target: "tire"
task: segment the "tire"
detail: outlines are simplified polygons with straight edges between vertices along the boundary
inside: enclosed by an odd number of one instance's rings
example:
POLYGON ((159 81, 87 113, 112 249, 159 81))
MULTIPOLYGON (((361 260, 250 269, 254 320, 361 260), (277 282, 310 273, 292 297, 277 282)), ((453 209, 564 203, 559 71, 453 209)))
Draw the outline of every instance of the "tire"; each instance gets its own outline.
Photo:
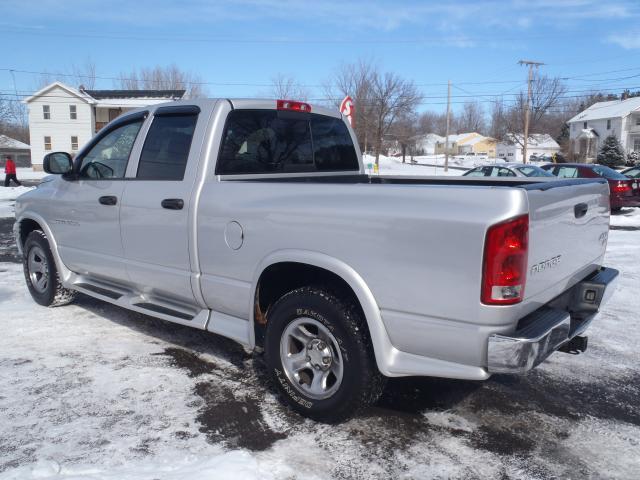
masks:
POLYGON ((303 287, 290 292, 279 299, 269 311, 264 345, 265 361, 268 370, 285 403, 302 415, 321 422, 335 423, 354 415, 359 410, 375 402, 381 394, 385 379, 378 371, 365 322, 355 305, 332 294, 328 290, 316 287, 303 287))
POLYGON ((23 250, 23 268, 26 282, 30 293, 35 302, 43 306, 54 307, 69 304, 75 299, 76 292, 62 286, 59 275, 47 238, 41 230, 33 230, 27 237, 23 250))

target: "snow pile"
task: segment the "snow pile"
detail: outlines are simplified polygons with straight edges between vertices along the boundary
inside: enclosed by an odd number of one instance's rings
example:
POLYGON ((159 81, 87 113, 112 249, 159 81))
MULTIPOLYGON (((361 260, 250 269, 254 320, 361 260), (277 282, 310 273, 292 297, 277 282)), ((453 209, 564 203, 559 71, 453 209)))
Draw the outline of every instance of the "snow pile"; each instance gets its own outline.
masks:
POLYGON ((14 207, 15 199, 19 196, 31 190, 36 187, 28 187, 24 186, 14 187, 8 187, 0 186, 0 218, 7 217, 14 217, 14 207))

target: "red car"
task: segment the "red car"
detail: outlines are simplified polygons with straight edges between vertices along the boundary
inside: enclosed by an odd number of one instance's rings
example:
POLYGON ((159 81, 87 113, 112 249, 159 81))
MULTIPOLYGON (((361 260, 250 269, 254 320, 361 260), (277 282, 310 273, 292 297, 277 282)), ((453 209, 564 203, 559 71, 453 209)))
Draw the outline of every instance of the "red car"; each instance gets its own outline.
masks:
POLYGON ((564 163, 560 164, 549 164, 541 167, 558 177, 565 178, 595 178, 599 177, 604 178, 608 181, 610 190, 610 202, 611 210, 615 211, 619 210, 623 207, 640 207, 640 180, 628 177, 606 166, 595 164, 564 163))

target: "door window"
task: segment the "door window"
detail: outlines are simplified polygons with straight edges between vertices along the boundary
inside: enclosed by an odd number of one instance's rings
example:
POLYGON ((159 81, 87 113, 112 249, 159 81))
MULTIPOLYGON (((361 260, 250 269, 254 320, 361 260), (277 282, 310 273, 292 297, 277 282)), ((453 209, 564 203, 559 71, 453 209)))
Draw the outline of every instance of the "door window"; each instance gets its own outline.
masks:
POLYGON ((557 171, 556 176, 563 178, 577 178, 578 176, 578 169, 575 167, 566 167, 562 166, 564 167, 558 167, 557 171))
POLYGON ((130 154, 135 140, 143 122, 142 118, 136 120, 116 128, 110 131, 97 142, 82 159, 79 173, 80 177, 95 180, 102 179, 123 178, 125 173, 130 154))
POLYGON ((163 115, 155 117, 147 135, 142 151, 138 168, 137 178, 147 180, 183 180, 189 153, 198 116, 197 114, 177 114, 173 115, 163 115))

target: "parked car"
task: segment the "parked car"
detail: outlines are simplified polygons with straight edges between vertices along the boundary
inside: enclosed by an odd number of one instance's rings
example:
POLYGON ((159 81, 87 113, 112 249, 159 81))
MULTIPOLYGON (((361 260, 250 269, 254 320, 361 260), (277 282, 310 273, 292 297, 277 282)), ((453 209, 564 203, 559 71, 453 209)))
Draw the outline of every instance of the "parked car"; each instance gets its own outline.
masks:
POLYGON ((602 267, 609 228, 608 185, 601 179, 559 181, 524 178, 400 177, 366 175, 351 125, 337 111, 286 100, 194 99, 147 107, 123 114, 100 131, 73 159, 65 152, 53 152, 44 157, 43 169, 58 177, 17 198, 15 236, 24 261, 25 279, 34 301, 47 307, 67 304, 79 292, 151 316, 223 335, 249 347, 264 351, 265 366, 282 398, 296 411, 324 422, 341 420, 379 397, 386 377, 423 376, 484 380, 496 372, 526 373, 556 351, 577 352, 586 349, 585 330, 611 294, 618 271, 602 267))
POLYGON ((640 166, 635 166, 621 171, 622 174, 630 178, 635 178, 640 179, 640 166))
POLYGON ((630 178, 611 168, 603 165, 593 164, 563 163, 565 164, 553 164, 545 165, 541 167, 558 177, 565 178, 595 178, 599 177, 604 178, 608 181, 610 192, 610 203, 612 211, 617 211, 624 207, 640 207, 640 182, 630 178))
POLYGON ((535 165, 516 163, 501 163, 498 165, 487 165, 474 168, 464 173, 463 176, 480 177, 554 177, 550 172, 546 171, 535 165))

